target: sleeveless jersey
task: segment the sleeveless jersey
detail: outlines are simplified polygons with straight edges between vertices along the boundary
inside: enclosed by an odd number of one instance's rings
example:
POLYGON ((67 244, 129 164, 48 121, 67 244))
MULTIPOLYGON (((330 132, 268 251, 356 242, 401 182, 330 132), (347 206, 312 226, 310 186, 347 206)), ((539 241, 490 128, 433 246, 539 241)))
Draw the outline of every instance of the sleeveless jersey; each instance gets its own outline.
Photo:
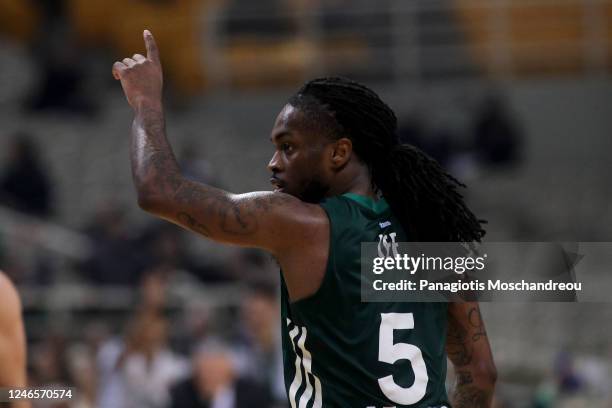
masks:
POLYGON ((327 266, 321 286, 313 296, 291 303, 285 282, 281 274, 281 304, 283 357, 286 388, 291 408, 371 408, 404 407, 417 408, 450 407, 445 388, 447 303, 361 302, 361 242, 379 242, 379 234, 396 233, 396 242, 407 241, 405 232, 384 199, 377 201, 360 195, 349 194, 328 198, 320 204, 327 213, 330 224, 330 242, 327 266))

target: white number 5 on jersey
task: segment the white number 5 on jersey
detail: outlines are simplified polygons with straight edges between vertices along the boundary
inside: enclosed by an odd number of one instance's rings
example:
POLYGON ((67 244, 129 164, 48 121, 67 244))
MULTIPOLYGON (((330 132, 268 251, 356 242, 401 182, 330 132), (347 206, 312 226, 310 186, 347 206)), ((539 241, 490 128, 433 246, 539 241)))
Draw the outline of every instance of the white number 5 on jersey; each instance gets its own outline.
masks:
POLYGON ((423 359, 421 350, 414 345, 405 343, 398 343, 394 344, 393 337, 394 330, 409 329, 414 329, 414 319, 412 313, 381 313, 381 323, 379 335, 379 360, 386 363, 393 364, 399 360, 406 359, 410 361, 414 372, 414 383, 409 387, 405 388, 398 385, 394 382, 392 374, 378 380, 379 386, 386 397, 396 403, 404 405, 409 405, 417 403, 425 396, 428 380, 426 365, 423 359))

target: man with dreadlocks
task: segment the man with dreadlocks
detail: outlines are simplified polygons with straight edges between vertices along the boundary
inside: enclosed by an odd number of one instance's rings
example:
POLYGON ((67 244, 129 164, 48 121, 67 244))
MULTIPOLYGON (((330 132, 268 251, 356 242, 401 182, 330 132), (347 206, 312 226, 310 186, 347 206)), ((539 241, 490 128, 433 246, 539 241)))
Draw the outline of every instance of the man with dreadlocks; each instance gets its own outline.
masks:
POLYGON ((113 71, 135 113, 131 137, 131 158, 133 177, 142 209, 216 241, 265 249, 274 255, 281 267, 282 324, 286 389, 292 408, 437 407, 451 406, 445 390, 447 354, 455 367, 457 382, 452 400, 453 408, 490 406, 497 374, 477 303, 361 303, 360 298, 360 243, 377 241, 378 234, 396 233, 399 240, 478 242, 484 234, 479 222, 464 203, 456 188, 461 185, 434 161, 414 147, 400 144, 396 134, 397 119, 391 109, 370 89, 341 77, 311 80, 293 96, 278 115, 270 137, 276 151, 268 165, 275 191, 232 194, 188 179, 182 176, 166 137, 162 100, 162 71, 157 47, 150 32, 143 32, 148 56, 137 54, 114 64, 113 71))

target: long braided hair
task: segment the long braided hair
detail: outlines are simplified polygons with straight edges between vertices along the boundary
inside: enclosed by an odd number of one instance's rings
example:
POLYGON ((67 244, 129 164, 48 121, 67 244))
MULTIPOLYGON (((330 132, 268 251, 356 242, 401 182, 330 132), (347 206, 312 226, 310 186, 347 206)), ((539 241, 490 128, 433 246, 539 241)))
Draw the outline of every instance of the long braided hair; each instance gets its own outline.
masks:
POLYGON ((331 77, 315 79, 308 82, 289 100, 289 104, 300 110, 333 138, 348 137, 352 141, 353 149, 360 160, 369 168, 373 186, 387 201, 408 235, 416 241, 427 242, 479 242, 485 233, 481 225, 484 221, 478 220, 466 205, 457 187, 466 187, 442 168, 439 163, 414 146, 400 143, 397 134, 397 119, 391 108, 381 100, 377 94, 365 86, 345 78, 331 77))

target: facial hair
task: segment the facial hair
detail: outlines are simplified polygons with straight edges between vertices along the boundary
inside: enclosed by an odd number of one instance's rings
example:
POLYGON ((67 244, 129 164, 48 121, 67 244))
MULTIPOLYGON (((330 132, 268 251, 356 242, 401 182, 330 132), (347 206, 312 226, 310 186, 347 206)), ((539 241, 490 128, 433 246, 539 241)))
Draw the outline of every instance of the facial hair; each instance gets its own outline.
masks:
POLYGON ((326 196, 329 191, 330 187, 322 182, 316 177, 314 177, 308 181, 299 196, 300 200, 313 204, 317 204, 321 202, 326 196))

